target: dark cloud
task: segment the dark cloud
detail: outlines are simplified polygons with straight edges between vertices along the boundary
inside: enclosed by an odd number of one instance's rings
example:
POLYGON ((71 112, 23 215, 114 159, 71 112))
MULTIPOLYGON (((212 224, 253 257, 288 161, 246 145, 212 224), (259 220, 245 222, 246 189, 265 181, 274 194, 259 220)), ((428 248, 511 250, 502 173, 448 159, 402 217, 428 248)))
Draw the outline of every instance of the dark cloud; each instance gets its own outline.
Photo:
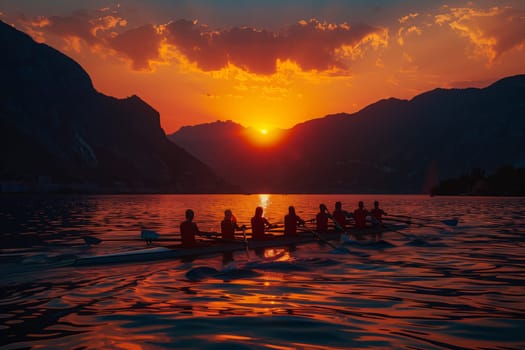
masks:
POLYGON ((75 11, 71 16, 52 16, 48 18, 49 24, 46 28, 49 32, 56 35, 68 37, 73 36, 80 38, 91 44, 95 43, 96 38, 92 30, 94 25, 90 22, 92 17, 86 10, 75 11))
POLYGON ((137 70, 142 70, 151 68, 148 61, 158 59, 158 51, 161 44, 162 38, 157 32, 157 30, 151 25, 145 25, 138 28, 132 29, 124 32, 107 41, 108 45, 113 49, 131 59, 133 68, 137 70))
POLYGON ((366 25, 352 26, 345 24, 337 24, 323 23, 316 20, 304 21, 288 26, 281 33, 249 27, 235 27, 230 29, 217 31, 193 21, 179 20, 160 26, 146 25, 131 29, 126 29, 127 22, 115 12, 99 11, 92 13, 85 11, 78 11, 69 16, 54 16, 47 18, 40 18, 27 22, 40 31, 66 38, 77 37, 89 45, 109 48, 131 60, 133 68, 138 70, 150 68, 149 61, 159 59, 159 50, 164 43, 176 48, 186 59, 205 71, 218 70, 232 64, 247 71, 260 74, 270 74, 275 72, 277 60, 294 62, 304 70, 314 70, 323 71, 337 69, 345 71, 350 58, 345 56, 344 51, 339 50, 342 46, 354 47, 372 34, 379 33, 384 31, 366 25))
POLYGON ((436 23, 441 24, 447 24, 454 30, 467 37, 478 48, 478 52, 488 57, 490 63, 504 53, 513 49, 522 47, 525 43, 525 11, 508 7, 494 7, 487 10, 481 10, 470 8, 451 8, 448 12, 440 14, 436 16, 436 23))
POLYGON ((238 27, 221 31, 213 31, 194 22, 184 20, 180 20, 167 25, 167 41, 174 46, 191 61, 196 63, 202 70, 209 70, 220 69, 230 63, 249 71, 256 73, 265 74, 275 72, 277 58, 283 61, 288 60, 295 62, 304 70, 327 70, 335 68, 346 69, 345 60, 335 51, 343 46, 355 46, 370 34, 377 33, 378 29, 363 25, 354 27, 344 24, 338 25, 322 23, 315 20, 305 21, 289 26, 285 31, 278 33, 246 27, 238 27))

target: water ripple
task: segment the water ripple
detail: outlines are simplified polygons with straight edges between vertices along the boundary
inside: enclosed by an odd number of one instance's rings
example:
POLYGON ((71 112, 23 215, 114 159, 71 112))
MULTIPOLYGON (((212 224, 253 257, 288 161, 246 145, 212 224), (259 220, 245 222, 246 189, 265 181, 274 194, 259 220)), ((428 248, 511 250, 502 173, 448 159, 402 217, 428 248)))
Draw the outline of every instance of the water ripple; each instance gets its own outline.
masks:
POLYGON ((21 198, 10 199, 0 214, 6 231, 0 261, 3 277, 0 281, 0 348, 119 348, 286 349, 407 348, 418 349, 525 348, 525 256, 525 198, 432 198, 417 196, 271 196, 265 210, 273 221, 279 221, 291 203, 303 218, 313 217, 318 204, 344 200, 350 206, 363 197, 367 203, 378 198, 389 212, 436 219, 461 218, 456 228, 413 225, 399 232, 388 232, 379 237, 346 242, 341 250, 338 241, 327 244, 310 243, 293 247, 234 253, 230 256, 214 255, 201 258, 79 268, 66 266, 78 256, 109 253, 143 247, 141 242, 121 240, 136 237, 143 227, 172 237, 188 206, 195 209, 201 229, 216 229, 224 208, 230 207, 243 224, 261 200, 258 196, 116 196, 21 198), (97 237, 103 241, 99 246, 86 247, 81 238, 86 235, 97 237))

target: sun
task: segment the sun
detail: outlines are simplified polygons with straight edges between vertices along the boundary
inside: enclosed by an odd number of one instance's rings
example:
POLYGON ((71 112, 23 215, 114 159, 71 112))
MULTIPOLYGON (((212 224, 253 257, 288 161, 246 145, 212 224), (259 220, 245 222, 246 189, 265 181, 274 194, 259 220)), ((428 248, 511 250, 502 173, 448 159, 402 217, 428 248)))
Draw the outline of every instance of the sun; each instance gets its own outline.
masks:
POLYGON ((283 130, 273 128, 266 126, 262 127, 247 127, 244 132, 246 139, 250 141, 253 145, 266 148, 274 145, 281 140, 284 134, 283 130))

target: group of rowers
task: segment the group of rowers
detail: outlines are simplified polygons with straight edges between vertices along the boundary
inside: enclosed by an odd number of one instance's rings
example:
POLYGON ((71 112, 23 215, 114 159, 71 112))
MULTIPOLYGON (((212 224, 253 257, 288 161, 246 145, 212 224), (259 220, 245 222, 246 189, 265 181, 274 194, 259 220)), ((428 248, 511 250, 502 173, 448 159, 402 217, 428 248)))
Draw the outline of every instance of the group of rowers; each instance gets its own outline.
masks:
MULTIPOLYGON (((353 219, 355 228, 362 229, 366 227, 367 217, 371 218, 372 226, 383 225, 382 219, 383 215, 387 215, 379 206, 379 201, 374 201, 374 208, 370 211, 364 208, 364 203, 359 200, 358 207, 351 213, 343 210, 341 202, 336 202, 334 212, 330 214, 325 204, 320 204, 319 209, 320 209, 315 218, 316 226, 316 231, 323 232, 328 231, 329 219, 333 220, 335 229, 340 231, 344 231, 353 219)), ((181 241, 183 247, 191 247, 198 246, 195 237, 201 233, 194 221, 194 211, 188 208, 185 213, 186 220, 180 224, 181 241)), ((278 226, 270 223, 263 215, 263 208, 259 206, 255 209, 255 214, 251 219, 252 240, 264 240, 271 239, 275 236, 264 233, 268 229, 276 228, 278 226)), ((235 217, 230 209, 226 209, 224 218, 221 222, 221 238, 224 240, 235 240, 235 231, 245 231, 246 225, 239 226, 235 217)), ((290 206, 288 213, 284 218, 284 236, 291 236, 296 235, 298 226, 303 226, 307 223, 297 215, 293 206, 290 206)))

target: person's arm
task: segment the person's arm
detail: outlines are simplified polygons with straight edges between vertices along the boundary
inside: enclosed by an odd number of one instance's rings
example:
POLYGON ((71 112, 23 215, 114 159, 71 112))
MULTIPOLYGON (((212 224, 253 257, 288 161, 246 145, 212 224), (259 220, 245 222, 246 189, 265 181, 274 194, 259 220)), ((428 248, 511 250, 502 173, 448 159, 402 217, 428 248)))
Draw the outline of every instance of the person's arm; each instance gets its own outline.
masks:
POLYGON ((246 228, 246 226, 244 224, 241 226, 238 225, 236 221, 234 224, 235 226, 235 230, 240 231, 245 230, 246 228))
POLYGON ((296 216, 297 222, 299 226, 305 225, 305 221, 298 216, 296 216))
POLYGON ((268 227, 268 228, 272 228, 276 227, 276 225, 272 225, 266 218, 263 218, 264 222, 264 225, 268 227))

